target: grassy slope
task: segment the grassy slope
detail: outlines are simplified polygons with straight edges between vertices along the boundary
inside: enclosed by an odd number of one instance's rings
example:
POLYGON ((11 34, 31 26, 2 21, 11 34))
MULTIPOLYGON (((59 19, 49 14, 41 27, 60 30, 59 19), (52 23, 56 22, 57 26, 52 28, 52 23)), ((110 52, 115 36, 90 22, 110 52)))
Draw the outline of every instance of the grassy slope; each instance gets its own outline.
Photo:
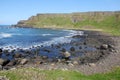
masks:
POLYGON ((2 71, 0 72, 0 76, 5 76, 11 80, 119 80, 120 78, 120 68, 116 68, 116 69, 110 72, 102 74, 97 74, 89 75, 87 76, 75 71, 70 71, 54 70, 40 70, 36 68, 23 68, 25 69, 21 69, 6 71, 2 71))

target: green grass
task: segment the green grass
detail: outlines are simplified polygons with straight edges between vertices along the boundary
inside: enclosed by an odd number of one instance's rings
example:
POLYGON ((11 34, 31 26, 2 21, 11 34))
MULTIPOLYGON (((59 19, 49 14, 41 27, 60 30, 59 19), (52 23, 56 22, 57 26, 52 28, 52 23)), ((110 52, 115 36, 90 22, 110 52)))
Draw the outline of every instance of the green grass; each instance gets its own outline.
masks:
POLYGON ((20 69, 5 71, 0 71, 0 76, 5 76, 11 80, 120 80, 120 68, 117 68, 113 70, 110 72, 109 72, 102 74, 98 74, 88 75, 88 76, 75 71, 70 71, 54 70, 42 70, 35 68, 23 68, 25 69, 20 69))

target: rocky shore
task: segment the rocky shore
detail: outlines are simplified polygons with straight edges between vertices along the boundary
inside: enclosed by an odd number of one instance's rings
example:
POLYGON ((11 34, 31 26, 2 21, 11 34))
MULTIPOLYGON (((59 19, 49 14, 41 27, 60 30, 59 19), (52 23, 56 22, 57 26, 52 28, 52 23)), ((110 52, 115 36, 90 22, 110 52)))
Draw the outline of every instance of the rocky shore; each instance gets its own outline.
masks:
MULTIPOLYGON (((85 35, 78 35, 72 36, 73 40, 69 43, 59 44, 51 44, 51 46, 39 46, 35 47, 33 46, 32 48, 24 50, 25 49, 19 49, 19 48, 15 50, 3 50, 1 47, 0 52, 0 70, 7 70, 16 68, 29 67, 38 67, 42 69, 62 69, 66 70, 67 69, 78 70, 83 72, 86 73, 85 71, 86 71, 84 67, 88 68, 95 67, 97 62, 98 64, 99 62, 102 64, 100 61, 104 60, 105 59, 110 55, 114 53, 117 53, 116 45, 116 41, 114 41, 113 37, 112 37, 101 32, 93 31, 84 31, 85 35)), ((89 75, 89 72, 88 73, 89 75)))

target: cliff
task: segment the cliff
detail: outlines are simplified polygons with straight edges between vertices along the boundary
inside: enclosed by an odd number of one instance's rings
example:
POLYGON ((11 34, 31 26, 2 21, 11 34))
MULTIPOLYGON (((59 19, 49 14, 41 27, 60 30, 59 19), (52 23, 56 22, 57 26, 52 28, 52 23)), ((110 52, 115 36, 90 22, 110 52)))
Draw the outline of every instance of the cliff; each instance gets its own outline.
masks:
POLYGON ((23 27, 30 27, 45 28, 68 28, 70 29, 73 28, 71 29, 76 28, 99 28, 99 27, 103 29, 105 29, 110 27, 111 28, 115 26, 116 26, 116 28, 117 30, 120 26, 120 11, 113 11, 115 12, 109 11, 103 12, 99 11, 101 12, 79 12, 75 13, 63 14, 37 14, 36 16, 32 16, 27 20, 22 20, 18 22, 16 26, 23 27))

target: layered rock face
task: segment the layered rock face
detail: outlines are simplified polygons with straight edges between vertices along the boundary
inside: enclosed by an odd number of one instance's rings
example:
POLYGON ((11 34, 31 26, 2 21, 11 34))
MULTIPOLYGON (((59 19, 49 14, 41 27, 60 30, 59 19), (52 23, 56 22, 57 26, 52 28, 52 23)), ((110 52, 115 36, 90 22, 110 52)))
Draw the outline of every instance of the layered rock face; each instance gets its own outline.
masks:
POLYGON ((88 26, 94 26, 98 25, 102 26, 109 26, 109 24, 116 24, 120 23, 120 11, 114 11, 116 12, 107 11, 109 12, 105 11, 107 12, 83 12, 64 14, 37 14, 36 16, 32 16, 27 20, 22 20, 18 22, 16 26, 21 27, 51 27, 49 26, 56 27, 62 27, 60 26, 67 27, 73 27, 88 26), (101 24, 102 22, 102 25, 101 24))

